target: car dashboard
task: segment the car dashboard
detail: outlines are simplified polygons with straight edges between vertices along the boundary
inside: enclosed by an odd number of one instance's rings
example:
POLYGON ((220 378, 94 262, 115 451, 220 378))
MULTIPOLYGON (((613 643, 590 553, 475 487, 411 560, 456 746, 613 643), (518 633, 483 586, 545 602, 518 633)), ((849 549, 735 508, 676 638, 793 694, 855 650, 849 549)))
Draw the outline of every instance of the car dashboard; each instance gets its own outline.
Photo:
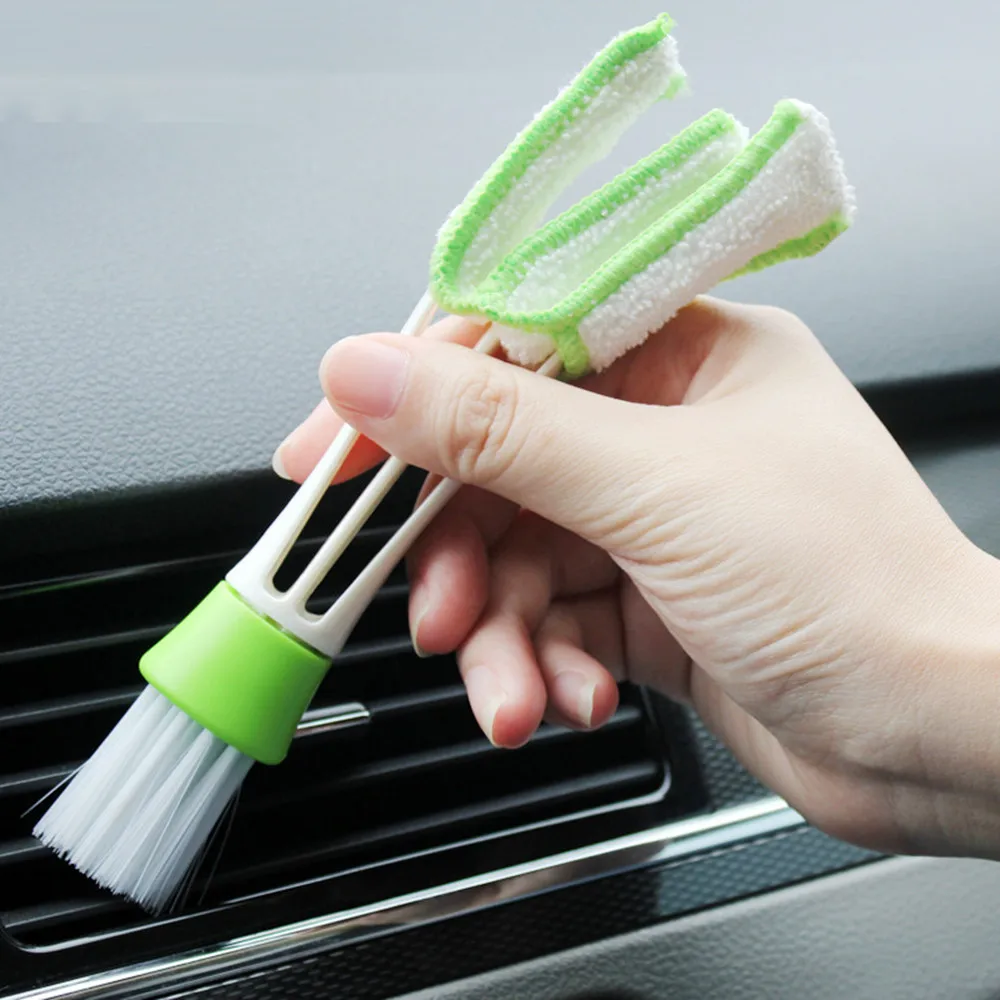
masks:
MULTIPOLYGON (((292 492, 268 467, 275 446, 318 400, 317 363, 330 342, 355 332, 398 327, 422 292, 436 227, 511 135, 613 33, 658 13, 645 2, 322 3, 199 5, 8 5, 0 17, 0 399, 0 997, 27 1000, 121 997, 462 997, 640 1000, 657 997, 980 997, 1000 995, 996 872, 988 862, 888 858, 827 838, 751 777, 690 711, 650 691, 625 685, 612 722, 586 735, 547 725, 519 752, 498 751, 477 731, 452 657, 416 658, 409 642, 404 571, 392 575, 330 671, 281 768, 257 767, 176 911, 155 919, 108 895, 31 839, 32 806, 86 758, 141 688, 137 656, 176 622, 253 542, 292 492)), ((992 44, 1000 16, 970 0, 932 20, 891 0, 831 6, 678 2, 671 11, 694 90, 683 108, 659 108, 610 156, 606 176, 717 104, 754 124, 784 95, 813 101, 832 118, 860 203, 857 227, 820 257, 726 285, 724 295, 779 304, 802 315, 891 430, 954 519, 979 546, 1000 556, 1000 341, 995 322, 993 145, 973 94, 1000 91, 992 44)), ((329 604, 412 507, 422 474, 412 470, 314 595, 314 611, 329 604)), ((303 565, 365 481, 331 490, 285 570, 303 565)))

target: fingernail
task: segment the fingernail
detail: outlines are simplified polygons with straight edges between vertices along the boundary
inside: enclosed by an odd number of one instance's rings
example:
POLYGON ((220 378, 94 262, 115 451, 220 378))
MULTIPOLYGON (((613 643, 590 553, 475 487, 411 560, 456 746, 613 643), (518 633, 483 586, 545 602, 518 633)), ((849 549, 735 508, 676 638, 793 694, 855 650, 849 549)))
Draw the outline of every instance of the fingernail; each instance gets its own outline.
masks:
POLYGON ((386 419, 395 411, 404 390, 409 360, 408 352, 367 337, 349 337, 334 345, 327 353, 322 364, 325 387, 336 406, 376 419, 386 419))
POLYGON ((575 721, 587 728, 591 728, 594 712, 594 703, 597 683, 578 670, 567 670, 555 675, 553 680, 554 694, 557 701, 575 721))
POLYGON ((420 626, 425 616, 426 612, 422 612, 411 625, 411 640, 414 651, 417 656, 422 659, 429 658, 430 654, 423 650, 418 641, 418 637, 420 626))
POLYGON ((476 716, 488 738, 495 746, 494 730, 497 713, 507 700, 506 694, 497 674, 491 667, 484 665, 471 668, 466 672, 465 682, 470 702, 474 707, 476 716))
POLYGON ((271 463, 273 471, 281 478, 287 480, 291 479, 285 467, 282 456, 283 444, 274 452, 271 463))
POLYGON ((421 658, 428 658, 431 654, 427 653, 419 644, 419 634, 421 625, 431 608, 432 604, 425 579, 411 584, 410 601, 410 630, 412 645, 417 656, 421 658))

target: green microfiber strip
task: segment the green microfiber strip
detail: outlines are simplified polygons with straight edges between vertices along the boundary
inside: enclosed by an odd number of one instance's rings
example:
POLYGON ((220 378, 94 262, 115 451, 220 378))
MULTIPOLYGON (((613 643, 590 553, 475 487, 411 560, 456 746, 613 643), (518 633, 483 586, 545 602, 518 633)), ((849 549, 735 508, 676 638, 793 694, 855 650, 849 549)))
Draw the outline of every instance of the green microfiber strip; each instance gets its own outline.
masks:
POLYGON ((555 335, 555 331, 578 326, 581 319, 608 298, 630 279, 670 251, 697 228, 711 218, 743 192, 802 123, 802 113, 793 101, 781 101, 769 121, 752 139, 745 149, 701 188, 613 256, 567 297, 550 309, 531 312, 511 312, 495 305, 484 313, 495 321, 522 330, 555 335))
MULTIPOLYGON (((456 288, 460 266, 476 234, 530 166, 559 138, 574 119, 624 65, 662 41, 669 33, 673 24, 672 19, 664 14, 647 24, 615 39, 587 66, 567 89, 521 133, 472 189, 441 230, 431 260, 431 291, 440 307, 455 313, 476 313, 475 297, 465 299, 456 288)), ((672 90, 684 82, 675 79, 672 90)))
POLYGON ((553 338, 565 372, 568 377, 575 378, 584 374, 590 369, 590 359, 588 350, 582 339, 576 326, 571 326, 560 330, 551 331, 549 335, 553 338))
MULTIPOLYGON (((567 243, 629 202, 665 173, 674 171, 718 139, 736 130, 737 124, 732 116, 720 110, 714 110, 687 128, 672 140, 554 219, 526 239, 505 258, 477 290, 475 308, 478 314, 501 322, 506 312, 504 302, 538 260, 567 243)), ((560 355, 566 374, 572 377, 585 373, 589 367, 589 354, 574 322, 559 328, 544 327, 534 331, 551 336, 560 355)))
MULTIPOLYGON (((730 115, 720 110, 714 110, 687 128, 675 138, 551 221, 526 239, 505 257, 483 283, 477 293, 477 307, 484 310, 483 315, 501 321, 501 316, 508 314, 503 305, 509 296, 521 283, 535 264, 549 253, 565 245, 634 199, 649 184, 658 181, 663 174, 676 170, 719 138, 736 130, 738 124, 730 115)), ((547 325, 540 332, 553 333, 547 325)))

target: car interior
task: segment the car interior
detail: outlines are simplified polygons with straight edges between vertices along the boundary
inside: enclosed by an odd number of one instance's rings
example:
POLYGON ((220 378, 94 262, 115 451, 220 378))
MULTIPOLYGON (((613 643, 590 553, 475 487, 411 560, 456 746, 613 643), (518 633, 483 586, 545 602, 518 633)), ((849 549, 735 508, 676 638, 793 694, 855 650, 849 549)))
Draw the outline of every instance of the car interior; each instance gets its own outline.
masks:
MULTIPOLYGON (((294 490, 269 467, 274 448, 320 399, 316 367, 329 344, 352 333, 398 329, 426 284, 428 253, 440 223, 512 134, 611 36, 660 12, 645 0, 301 0, 239 4, 36 2, 0 6, 0 927, 0 997, 39 1000, 132 997, 563 1000, 1000 997, 1000 868, 990 861, 887 857, 825 836, 745 771, 691 710, 649 690, 623 685, 616 715, 592 734, 545 725, 521 750, 496 750, 476 727, 453 657, 417 658, 410 641, 404 568, 389 578, 320 689, 282 766, 255 768, 177 908, 157 918, 106 892, 31 838, 34 806, 86 759, 143 687, 136 662, 250 547, 294 490)), ((1000 556, 1000 338, 996 326, 996 134, 987 108, 1000 89, 1000 8, 975 0, 940 5, 886 0, 832 4, 677 0, 669 9, 693 87, 683 101, 655 108, 584 183, 593 186, 714 106, 758 124, 784 95, 814 102, 829 114, 860 203, 856 226, 822 255, 723 285, 722 297, 777 304, 802 316, 888 427, 954 520, 980 547, 1000 556)), ((412 508, 424 474, 412 469, 313 596, 312 610, 327 608, 412 508)), ((282 572, 300 571, 364 485, 365 477, 330 491, 282 572)))

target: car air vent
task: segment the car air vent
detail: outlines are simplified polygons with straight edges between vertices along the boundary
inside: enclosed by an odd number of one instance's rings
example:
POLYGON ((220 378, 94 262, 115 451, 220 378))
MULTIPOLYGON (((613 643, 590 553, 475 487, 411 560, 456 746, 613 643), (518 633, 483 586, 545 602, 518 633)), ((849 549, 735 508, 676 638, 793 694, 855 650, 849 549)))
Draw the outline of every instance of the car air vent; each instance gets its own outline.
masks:
MULTIPOLYGON (((618 715, 598 733, 580 734, 545 726, 523 750, 513 753, 493 749, 479 732, 468 707, 453 658, 418 659, 411 650, 406 621, 407 586, 401 569, 385 586, 322 687, 287 760, 280 768, 254 767, 234 811, 187 896, 185 910, 195 912, 368 867, 534 827, 541 830, 570 818, 663 801, 670 772, 660 726, 642 691, 624 687, 618 715)), ((4 682, 0 714, 0 919, 10 936, 26 945, 48 945, 147 923, 134 907, 110 897, 30 839, 33 816, 22 814, 89 755, 142 687, 136 668, 138 656, 222 577, 239 551, 153 553, 147 546, 140 564, 96 566, 91 558, 85 572, 19 582, 7 580, 0 588, 0 666, 4 682)), ((379 524, 365 531, 316 594, 317 607, 329 602, 390 533, 391 525, 379 524)), ((300 543, 293 557, 303 562, 317 546, 315 540, 300 543)))

